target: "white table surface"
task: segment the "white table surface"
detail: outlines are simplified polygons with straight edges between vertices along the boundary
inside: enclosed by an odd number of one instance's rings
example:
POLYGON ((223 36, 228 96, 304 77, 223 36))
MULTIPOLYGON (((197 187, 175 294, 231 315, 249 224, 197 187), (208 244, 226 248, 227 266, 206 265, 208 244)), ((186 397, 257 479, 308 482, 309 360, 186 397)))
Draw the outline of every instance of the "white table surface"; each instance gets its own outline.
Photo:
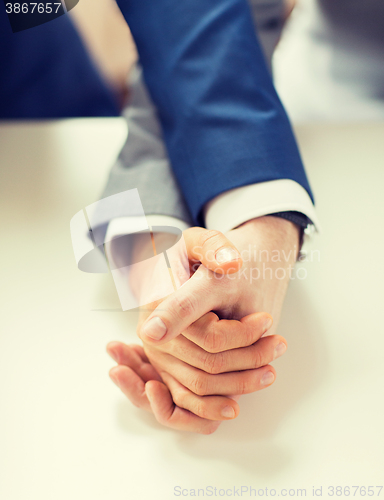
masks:
POLYGON ((383 288, 384 278, 384 124, 328 125, 301 126, 297 133, 316 198, 324 233, 313 244, 320 253, 320 261, 304 263, 308 278, 291 282, 279 330, 288 340, 289 350, 275 365, 279 376, 271 388, 240 399, 241 414, 236 421, 226 422, 211 437, 182 433, 163 428, 149 415, 131 406, 106 375, 113 362, 104 351, 108 340, 135 342, 136 312, 121 312, 111 276, 86 274, 76 270, 68 224, 74 213, 96 200, 125 135, 124 123, 117 119, 70 121, 44 124, 0 125, 1 303, 0 344, 0 498, 6 500, 84 500, 175 499, 176 485, 189 490, 211 486, 220 489, 248 487, 275 489, 278 496, 304 496, 295 490, 306 488, 306 497, 313 497, 312 487, 322 487, 322 497, 328 497, 328 486, 384 486, 384 365, 383 288))

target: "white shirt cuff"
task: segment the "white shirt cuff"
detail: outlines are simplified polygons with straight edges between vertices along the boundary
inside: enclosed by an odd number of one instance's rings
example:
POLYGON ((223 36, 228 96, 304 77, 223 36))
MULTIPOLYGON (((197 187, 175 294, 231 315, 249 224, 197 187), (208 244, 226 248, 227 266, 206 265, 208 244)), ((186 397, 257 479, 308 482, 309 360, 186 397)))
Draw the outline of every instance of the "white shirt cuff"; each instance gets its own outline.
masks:
MULTIPOLYGON (((115 237, 133 233, 137 231, 137 225, 136 220, 139 217, 121 217, 119 218, 112 219, 108 226, 105 241, 110 241, 115 237)), ((167 227, 169 228, 169 232, 172 232, 172 227, 175 227, 183 231, 190 227, 187 223, 180 219, 170 216, 152 214, 154 215, 147 215, 146 218, 147 223, 150 228, 157 226, 162 226, 163 232, 167 232, 167 227)))
MULTIPOLYGON (((320 232, 321 227, 313 204, 306 190, 297 182, 287 179, 282 179, 249 185, 227 191, 214 198, 205 206, 205 224, 207 229, 215 229, 225 233, 243 223, 255 218, 274 213, 289 211, 297 211, 307 216, 314 225, 305 231, 307 235, 315 232, 320 232)), ((113 219, 109 223, 105 241, 110 241, 115 237, 136 232, 139 218, 142 223, 142 217, 122 217, 113 219)), ((151 214, 146 216, 146 220, 149 227, 162 226, 162 232, 167 232, 167 226, 170 234, 175 227, 183 231, 190 227, 187 223, 180 219, 171 216, 151 214)))
POLYGON ((314 206, 306 190, 297 182, 287 179, 277 180, 259 183, 236 188, 221 194, 209 202, 205 208, 205 224, 207 229, 213 229, 218 230, 224 233, 251 219, 275 213, 289 211, 297 211, 307 216, 311 221, 314 227, 313 230, 320 232, 320 225, 315 210, 314 206))

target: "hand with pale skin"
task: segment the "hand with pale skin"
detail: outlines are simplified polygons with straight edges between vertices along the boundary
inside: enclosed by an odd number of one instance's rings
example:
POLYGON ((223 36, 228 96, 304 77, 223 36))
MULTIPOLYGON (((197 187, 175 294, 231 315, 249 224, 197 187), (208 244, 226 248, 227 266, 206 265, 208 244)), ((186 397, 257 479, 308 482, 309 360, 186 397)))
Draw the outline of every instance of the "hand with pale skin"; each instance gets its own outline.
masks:
POLYGON ((273 383, 276 371, 268 364, 275 357, 274 351, 277 345, 285 342, 283 338, 278 336, 259 338, 265 330, 265 326, 270 320, 270 316, 264 313, 257 313, 240 320, 221 320, 213 313, 207 313, 181 335, 157 349, 132 345, 128 346, 118 342, 111 342, 107 348, 108 352, 119 365, 111 370, 110 375, 112 379, 135 405, 153 412, 160 423, 176 429, 208 434, 216 430, 221 421, 235 418, 240 411, 235 397, 227 395, 259 390, 273 383), (216 352, 219 348, 227 351, 216 352), (269 378, 270 371, 274 375, 269 378))
MULTIPOLYGON (((230 243, 219 233, 200 230, 198 237, 194 227, 186 239, 188 248, 200 248, 200 260, 208 246, 216 251, 223 246, 236 247, 241 255, 251 243, 255 254, 235 273, 236 259, 229 262, 227 267, 220 262, 221 273, 217 272, 218 264, 214 258, 200 266, 189 281, 159 304, 153 304, 154 312, 142 314, 138 332, 144 344, 144 348, 116 343, 109 344, 108 351, 118 364, 111 372, 111 377, 134 404, 152 411, 159 422, 170 427, 207 434, 213 432, 222 420, 236 417, 239 411, 237 403, 228 395, 250 393, 270 385, 275 380, 276 372, 268 363, 283 354, 286 348, 286 341, 277 335, 262 337, 270 325, 271 319, 270 314, 254 312, 264 310, 278 318, 293 265, 296 259, 299 236, 299 228, 287 221, 273 217, 263 217, 249 222, 227 233, 230 243), (159 318, 163 324, 163 338, 157 341, 149 336, 153 331, 145 327, 152 318, 159 318), (284 252, 285 259, 271 259, 271 253, 284 252), (260 277, 266 261, 269 267, 267 275, 260 277), (281 280, 276 273, 277 269, 282 277, 282 270, 287 271, 281 280)), ((189 252, 190 263, 196 262, 196 256, 189 252)), ((242 263, 238 258, 237 270, 242 263)), ((275 330, 276 321, 269 334, 275 330)), ((162 323, 155 319, 157 326, 162 323)))

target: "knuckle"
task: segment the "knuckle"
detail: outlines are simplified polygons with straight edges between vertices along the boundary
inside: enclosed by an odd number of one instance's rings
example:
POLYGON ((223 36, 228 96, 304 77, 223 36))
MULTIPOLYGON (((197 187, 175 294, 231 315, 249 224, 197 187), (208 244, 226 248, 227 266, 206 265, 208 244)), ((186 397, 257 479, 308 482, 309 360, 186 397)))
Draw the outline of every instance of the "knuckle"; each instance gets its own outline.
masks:
POLYGON ((178 389, 175 390, 175 389, 171 391, 171 392, 174 403, 178 406, 182 408, 185 408, 185 404, 187 395, 187 391, 186 390, 178 389))
POLYGON ((223 339, 222 335, 213 331, 208 330, 205 336, 203 343, 203 348, 209 353, 217 353, 221 351, 223 346, 223 339))
POLYGON ((202 374, 199 375, 194 377, 191 382, 191 389, 195 394, 199 396, 203 396, 207 394, 208 387, 208 383, 207 378, 202 374))
POLYGON ((188 391, 185 389, 181 389, 176 391, 173 391, 172 395, 174 402, 178 407, 186 409, 192 412, 196 415, 202 418, 207 418, 208 413, 207 408, 205 401, 195 397, 192 402, 188 396, 188 391))
POLYGON ((258 368, 263 366, 267 363, 264 362, 264 357, 260 349, 256 347, 253 350, 253 360, 255 368, 258 368))
POLYGON ((246 394, 250 392, 252 392, 251 389, 251 385, 248 379, 248 378, 241 376, 238 381, 237 384, 237 394, 246 394))
POLYGON ((207 410, 206 406, 204 402, 200 400, 198 400, 193 406, 193 413, 194 413, 202 418, 207 418, 208 413, 207 410))
POLYGON ((195 312, 196 308, 195 301, 190 297, 186 295, 180 297, 175 296, 170 299, 169 309, 173 311, 179 318, 185 318, 189 316, 195 312))
POLYGON ((200 237, 200 243, 204 248, 208 242, 211 243, 223 238, 224 238, 223 234, 220 231, 216 230, 207 230, 202 233, 200 237))
POLYGON ((244 337, 244 346, 249 346, 256 345, 257 339, 256 341, 255 337, 257 333, 254 329, 250 328, 245 328, 244 337))
POLYGON ((211 374, 218 374, 222 373, 223 370, 224 372, 224 358, 222 353, 207 353, 207 354, 204 361, 204 370, 211 374))

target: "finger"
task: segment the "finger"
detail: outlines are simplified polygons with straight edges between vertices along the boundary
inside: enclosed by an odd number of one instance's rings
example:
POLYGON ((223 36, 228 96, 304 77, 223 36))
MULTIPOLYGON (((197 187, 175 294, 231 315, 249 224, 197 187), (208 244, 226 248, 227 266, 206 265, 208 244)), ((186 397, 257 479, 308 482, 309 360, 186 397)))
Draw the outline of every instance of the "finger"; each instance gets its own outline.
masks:
POLYGON ((169 391, 165 385, 157 381, 150 381, 145 384, 135 372, 128 367, 124 366, 118 366, 111 369, 110 376, 112 380, 135 406, 155 414, 156 419, 162 424, 175 429, 184 430, 206 434, 210 434, 216 430, 220 422, 215 422, 203 419, 186 410, 179 408, 174 405, 169 391))
POLYGON ((140 307, 139 310, 139 316, 137 326, 137 331, 138 333, 141 327, 150 315, 156 308, 159 304, 160 305, 163 299, 162 299, 140 307))
POLYGON ((151 381, 146 384, 145 388, 148 399, 150 402, 151 408, 158 422, 163 425, 175 429, 194 432, 204 434, 212 434, 218 427, 221 423, 204 419, 188 411, 173 404, 171 395, 167 387, 162 383, 155 381, 151 381))
POLYGON ((150 404, 145 391, 145 382, 132 369, 126 366, 122 366, 118 365, 110 370, 109 375, 111 379, 121 390, 125 395, 135 406, 151 412, 150 404))
POLYGON ((136 352, 140 357, 142 361, 146 363, 150 363, 150 362, 147 356, 143 347, 143 346, 136 344, 130 344, 130 346, 134 352, 136 352))
POLYGON ((130 367, 145 383, 149 380, 157 380, 161 381, 161 378, 153 366, 149 362, 142 347, 138 345, 127 345, 120 342, 110 342, 107 346, 107 353, 120 365, 124 365, 130 367))
POLYGON ((130 346, 134 352, 135 352, 139 355, 142 362, 145 363, 150 363, 149 359, 148 358, 142 345, 134 344, 130 344, 130 346))
POLYGON ((272 317, 267 313, 263 312, 255 313, 246 316, 240 320, 232 320, 220 319, 214 312, 209 312, 195 322, 183 332, 183 336, 192 341, 206 351, 211 353, 215 353, 237 348, 249 346, 261 338, 272 325, 273 321, 272 317))
POLYGON ((194 367, 211 374, 215 374, 260 368, 266 365, 285 353, 287 346, 286 340, 282 337, 277 335, 264 337, 259 340, 250 346, 214 353, 208 352, 198 346, 183 336, 185 335, 181 335, 170 343, 163 345, 164 352, 167 352, 178 359, 194 367), (170 347, 169 351, 165 350, 170 347))
POLYGON ((160 373, 165 372, 177 379, 181 384, 198 396, 217 395, 221 395, 226 396, 230 394, 240 395, 255 392, 270 386, 274 381, 276 377, 276 371, 270 364, 256 369, 235 372, 216 374, 210 374, 181 361, 168 354, 164 353, 164 356, 158 359, 158 369, 160 373))
POLYGON ((217 276, 202 265, 199 270, 184 285, 169 296, 152 312, 148 318, 141 326, 138 331, 139 337, 146 343, 150 345, 158 345, 170 341, 182 332, 195 321, 206 313, 222 303, 226 299, 221 286, 211 287, 211 280, 217 276))
POLYGON ((189 260, 192 262, 201 262, 207 268, 216 273, 223 274, 231 274, 237 272, 241 268, 243 263, 239 252, 233 243, 229 241, 227 237, 219 231, 209 230, 199 227, 192 227, 182 233, 185 241, 189 260))
POLYGON ((221 396, 198 396, 186 388, 170 375, 166 373, 161 373, 164 381, 171 393, 174 403, 179 407, 188 410, 198 416, 205 419, 217 421, 222 420, 228 420, 236 418, 239 413, 239 405, 232 399, 221 396))

